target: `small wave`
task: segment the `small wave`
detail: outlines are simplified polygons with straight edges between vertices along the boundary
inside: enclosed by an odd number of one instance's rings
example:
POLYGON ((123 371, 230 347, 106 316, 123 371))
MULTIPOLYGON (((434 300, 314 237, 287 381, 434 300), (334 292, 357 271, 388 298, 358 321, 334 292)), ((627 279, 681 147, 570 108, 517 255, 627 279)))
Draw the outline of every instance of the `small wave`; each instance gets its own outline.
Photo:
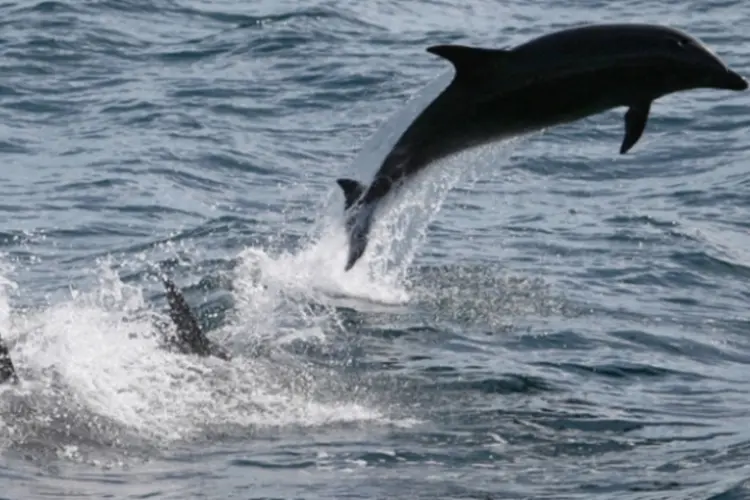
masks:
POLYGON ((712 495, 707 498, 707 500, 741 500, 750 497, 750 479, 743 479, 725 490, 721 492, 712 495))
POLYGON ((574 373, 584 373, 616 379, 661 378, 675 377, 687 381, 697 381, 705 378, 697 374, 642 364, 604 364, 590 365, 574 363, 536 362, 536 366, 546 366, 560 369, 574 373))
POLYGON ((257 26, 262 27, 273 25, 294 23, 298 21, 302 22, 309 21, 320 21, 328 26, 335 25, 339 30, 342 22, 357 27, 370 29, 378 27, 369 23, 354 15, 348 14, 345 9, 328 9, 321 7, 312 7, 289 12, 259 16, 193 9, 185 9, 192 14, 208 18, 223 23, 235 24, 240 28, 257 26))
POLYGON ((476 391, 485 394, 497 395, 498 394, 532 394, 542 392, 553 392, 557 391, 553 384, 543 378, 529 375, 511 374, 501 378, 489 378, 472 381, 450 382, 440 385, 440 390, 457 391, 461 392, 468 391, 476 391))
POLYGON ((78 12, 74 6, 66 2, 46 0, 48 1, 43 1, 27 6, 16 9, 14 13, 32 12, 61 14, 62 13, 71 13, 78 12))

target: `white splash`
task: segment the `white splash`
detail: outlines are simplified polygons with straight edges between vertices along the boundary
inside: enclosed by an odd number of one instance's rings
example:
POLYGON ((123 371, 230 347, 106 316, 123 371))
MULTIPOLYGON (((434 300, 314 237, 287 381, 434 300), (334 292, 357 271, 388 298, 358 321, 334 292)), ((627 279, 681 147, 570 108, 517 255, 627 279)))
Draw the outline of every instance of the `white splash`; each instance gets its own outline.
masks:
MULTIPOLYGON (((123 283, 105 261, 98 270, 99 285, 88 292, 72 291, 71 298, 39 311, 13 314, 8 305, 7 293, 0 295, 0 325, 7 334, 2 337, 10 341, 13 360, 23 380, 19 388, 4 388, 0 394, 0 445, 26 440, 44 425, 77 427, 80 420, 109 422, 109 427, 123 429, 154 444, 194 438, 206 432, 220 432, 223 426, 248 429, 287 426, 316 426, 340 422, 372 421, 378 423, 392 422, 382 411, 345 398, 338 401, 322 400, 315 390, 336 376, 324 370, 307 367, 303 361, 288 355, 265 358, 236 357, 229 363, 213 358, 200 358, 171 353, 159 347, 159 334, 154 320, 165 316, 148 305, 141 288, 123 283), (17 397, 25 397, 26 415, 20 418, 7 396, 12 392, 17 397), (34 419, 34 429, 22 427, 30 419, 34 419), (41 401, 50 397, 56 402, 47 404, 41 401)), ((237 303, 254 306, 244 311, 250 321, 232 325, 236 335, 246 335, 247 341, 263 332, 270 341, 283 337, 283 323, 278 332, 276 319, 284 316, 267 315, 274 298, 267 288, 243 288, 237 303), (251 325, 243 333, 243 325, 251 325)), ((0 281, 8 288, 12 282, 2 273, 0 281)), ((76 443, 64 442, 58 446, 70 446, 76 443)))

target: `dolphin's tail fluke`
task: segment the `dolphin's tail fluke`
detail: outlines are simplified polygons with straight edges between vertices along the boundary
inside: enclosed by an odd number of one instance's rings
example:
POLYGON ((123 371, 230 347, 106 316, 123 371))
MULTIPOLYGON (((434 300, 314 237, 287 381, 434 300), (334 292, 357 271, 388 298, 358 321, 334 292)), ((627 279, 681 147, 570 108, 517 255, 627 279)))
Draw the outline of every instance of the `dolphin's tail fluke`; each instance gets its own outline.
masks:
POLYGON ((358 202, 366 190, 365 186, 356 180, 341 178, 336 181, 341 188, 343 192, 345 200, 345 211, 350 211, 346 219, 346 228, 349 235, 349 251, 345 271, 349 271, 365 252, 368 242, 368 235, 370 230, 374 208, 374 204, 358 202))
POLYGON ((169 315, 176 327, 177 337, 174 343, 179 350, 186 354, 192 354, 200 356, 215 356, 225 360, 229 360, 229 355, 209 340, 189 306, 184 296, 173 282, 167 277, 162 275, 161 278, 165 287, 169 309, 169 315))
POLYGON ((365 186, 359 182, 352 179, 341 178, 336 181, 342 190, 345 198, 345 210, 349 210, 365 191, 365 186))

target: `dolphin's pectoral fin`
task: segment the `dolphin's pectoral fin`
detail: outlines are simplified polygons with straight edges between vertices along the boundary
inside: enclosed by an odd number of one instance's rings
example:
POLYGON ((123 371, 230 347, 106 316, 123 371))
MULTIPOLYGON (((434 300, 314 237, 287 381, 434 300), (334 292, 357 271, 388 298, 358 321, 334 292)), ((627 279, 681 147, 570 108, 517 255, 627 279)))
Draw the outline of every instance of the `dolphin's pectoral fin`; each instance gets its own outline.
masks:
POLYGON ((455 80, 464 80, 468 78, 474 78, 481 74, 486 74, 488 69, 496 68, 505 63, 510 53, 509 50, 481 48, 458 45, 452 45, 448 44, 431 46, 426 49, 428 52, 447 60, 455 67, 455 80))
POLYGON ((4 341, 0 337, 0 384, 11 383, 16 384, 18 380, 15 368, 12 362, 8 348, 4 341))
POLYGON ((620 154, 624 154, 632 148, 640 138, 646 126, 650 110, 651 101, 645 101, 632 105, 625 114, 625 136, 620 149, 620 154))
POLYGON ((337 183, 341 188, 344 194, 345 200, 345 210, 348 210, 361 196, 365 190, 365 186, 355 180, 342 178, 343 179, 337 179, 337 183))

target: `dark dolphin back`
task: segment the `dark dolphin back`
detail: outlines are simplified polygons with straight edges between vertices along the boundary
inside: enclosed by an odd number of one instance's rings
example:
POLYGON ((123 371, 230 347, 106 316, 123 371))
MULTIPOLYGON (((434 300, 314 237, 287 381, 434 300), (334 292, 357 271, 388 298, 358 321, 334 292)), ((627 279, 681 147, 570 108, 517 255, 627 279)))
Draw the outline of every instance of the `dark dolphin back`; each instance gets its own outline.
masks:
POLYGON ((599 55, 613 56, 613 48, 622 55, 633 54, 643 55, 645 49, 654 54, 672 54, 679 45, 691 42, 703 48, 703 44, 694 38, 674 28, 663 26, 643 24, 598 24, 571 28, 542 36, 513 48, 511 52, 516 56, 542 58, 545 63, 550 63, 550 57, 563 57, 567 59, 575 59, 595 57, 599 55))

